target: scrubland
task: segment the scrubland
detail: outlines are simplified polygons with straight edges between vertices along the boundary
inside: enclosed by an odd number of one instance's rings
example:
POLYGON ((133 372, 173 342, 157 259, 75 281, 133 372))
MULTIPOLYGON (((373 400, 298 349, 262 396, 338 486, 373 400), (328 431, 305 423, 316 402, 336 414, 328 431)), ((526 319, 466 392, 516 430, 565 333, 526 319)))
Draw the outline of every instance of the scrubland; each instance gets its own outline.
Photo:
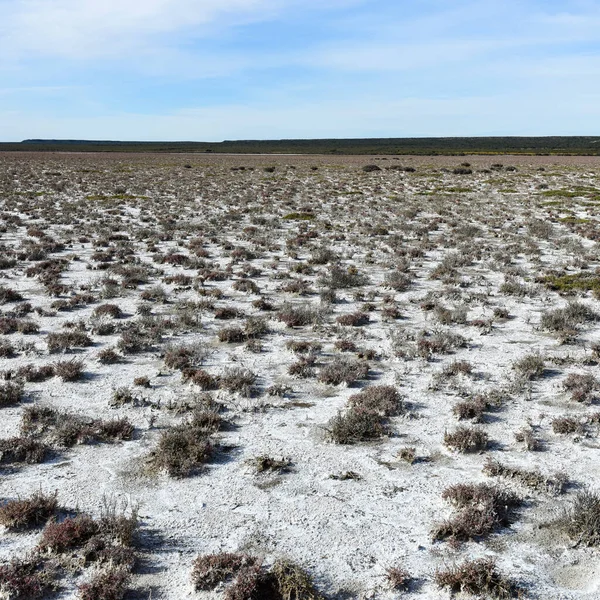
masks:
POLYGON ((600 595, 600 490, 599 481, 600 381, 600 157, 362 157, 0 153, 0 442, 0 598, 300 600, 480 597, 486 598, 593 599, 600 595))

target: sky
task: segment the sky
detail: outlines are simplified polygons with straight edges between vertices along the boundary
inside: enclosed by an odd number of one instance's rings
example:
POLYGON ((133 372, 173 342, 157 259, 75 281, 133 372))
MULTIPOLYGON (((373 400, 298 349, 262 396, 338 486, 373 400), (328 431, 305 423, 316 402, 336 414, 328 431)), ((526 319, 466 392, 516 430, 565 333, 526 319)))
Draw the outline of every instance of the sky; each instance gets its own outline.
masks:
POLYGON ((29 138, 75 139, 220 141, 227 139, 336 138, 512 135, 600 135, 600 0, 587 0, 239 0, 0 0, 0 141, 18 141, 29 138))

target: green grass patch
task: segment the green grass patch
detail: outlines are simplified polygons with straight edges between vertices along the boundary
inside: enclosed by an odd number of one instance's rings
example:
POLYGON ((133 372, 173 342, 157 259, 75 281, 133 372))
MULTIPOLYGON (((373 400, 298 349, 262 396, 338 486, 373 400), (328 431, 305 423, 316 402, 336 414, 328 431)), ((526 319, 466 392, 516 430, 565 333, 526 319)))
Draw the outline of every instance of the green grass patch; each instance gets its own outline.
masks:
POLYGON ((549 275, 543 278, 542 282, 548 289, 562 293, 571 293, 579 291, 600 291, 600 275, 595 273, 579 272, 580 273, 557 275, 549 275))

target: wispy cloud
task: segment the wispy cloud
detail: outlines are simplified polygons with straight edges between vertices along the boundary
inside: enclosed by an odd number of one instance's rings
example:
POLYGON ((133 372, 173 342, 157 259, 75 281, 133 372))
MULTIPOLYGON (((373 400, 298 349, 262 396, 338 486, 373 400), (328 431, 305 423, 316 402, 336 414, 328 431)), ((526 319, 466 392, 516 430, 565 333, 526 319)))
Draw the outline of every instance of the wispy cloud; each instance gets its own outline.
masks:
POLYGON ((4 139, 27 137, 111 137, 147 139, 342 136, 506 133, 586 133, 600 121, 591 99, 600 92, 595 75, 600 67, 600 6, 593 0, 507 0, 501 3, 491 0, 377 0, 79 0, 0 0, 0 134, 4 139))

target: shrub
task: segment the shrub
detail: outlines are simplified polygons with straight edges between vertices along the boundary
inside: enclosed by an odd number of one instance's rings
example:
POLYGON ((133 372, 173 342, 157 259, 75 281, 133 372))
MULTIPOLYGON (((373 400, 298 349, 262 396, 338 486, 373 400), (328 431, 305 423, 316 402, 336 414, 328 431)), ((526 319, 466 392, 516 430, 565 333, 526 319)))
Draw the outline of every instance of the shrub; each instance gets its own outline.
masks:
POLYGON ((316 356, 311 354, 307 355, 308 356, 303 356, 297 361, 291 365, 288 369, 288 374, 294 376, 302 378, 309 378, 314 376, 314 366, 316 362, 316 356))
POLYGON ((53 364, 54 374, 66 382, 71 382, 80 379, 83 374, 84 364, 81 360, 72 359, 65 361, 59 361, 53 364))
POLYGON ((92 345, 93 343, 89 336, 83 332, 77 331, 69 331, 67 332, 53 332, 48 334, 46 342, 47 340, 48 349, 50 353, 65 352, 70 350, 74 347, 87 347, 92 345))
POLYGON ((393 567, 386 568, 386 577, 392 589, 400 591, 404 591, 408 590, 411 579, 412 579, 408 571, 402 567, 397 566, 393 567))
POLYGON ((156 448, 151 457, 151 468, 160 471, 166 471, 169 476, 179 478, 189 476, 200 470, 203 466, 213 455, 213 447, 204 430, 191 423, 185 423, 171 428, 162 433, 156 448))
POLYGON ((354 313, 338 316, 336 320, 340 325, 349 326, 360 326, 367 325, 370 321, 369 314, 359 311, 354 313))
POLYGON ((14 437, 0 440, 0 464, 4 464, 25 463, 29 464, 42 463, 50 455, 50 447, 43 443, 28 437, 14 437))
POLYGON ((17 302, 23 300, 23 296, 18 292, 12 289, 0 285, 0 304, 10 303, 17 302))
POLYGON ((387 417, 402 414, 404 410, 403 398, 395 387, 387 385, 377 385, 368 387, 357 394, 350 396, 348 403, 350 407, 360 410, 372 412, 387 417))
POLYGON ((0 589, 5 597, 16 600, 42 600, 49 597, 58 587, 55 581, 56 575, 53 569, 37 557, 23 560, 15 559, 6 564, 0 565, 0 589))
POLYGON ((311 324, 319 324, 322 320, 322 313, 318 310, 308 305, 300 305, 296 306, 289 304, 285 304, 277 314, 278 320, 283 322, 289 327, 296 327, 305 326, 311 324))
POLYGON ((490 558, 483 558, 475 560, 468 560, 459 565, 441 571, 437 571, 435 575, 435 583, 441 588, 448 588, 451 593, 464 593, 475 596, 479 596, 483 593, 488 597, 502 600, 518 596, 517 586, 498 571, 494 559, 490 558))
POLYGON ((50 551, 59 554, 71 549, 82 546, 85 542, 98 533, 99 529, 98 524, 90 517, 84 514, 73 517, 68 517, 60 522, 53 521, 47 524, 43 531, 39 546, 40 550, 45 551, 50 551))
POLYGON ((224 583, 232 579, 240 569, 255 565, 256 559, 243 554, 226 553, 210 554, 201 556, 196 559, 193 564, 191 577, 195 590, 214 590, 219 584, 224 583))
POLYGON ((581 432, 584 426, 576 419, 572 417, 559 417, 552 420, 552 428, 554 433, 561 434, 568 434, 572 433, 581 432))
POLYGON ((351 384, 357 380, 366 378, 369 371, 368 363, 364 361, 339 359, 335 360, 322 368, 319 373, 318 380, 323 383, 330 385, 339 385, 342 383, 351 384))
POLYGON ((21 367, 17 371, 17 377, 21 378, 28 382, 43 382, 55 376, 53 365, 46 365, 36 368, 32 363, 21 367))
POLYGON ((0 384, 0 408, 2 408, 15 405, 20 403, 23 397, 23 387, 20 383, 6 382, 0 384))
POLYGON ((513 369, 522 377, 527 380, 531 380, 538 379, 543 376, 545 365, 544 360, 540 354, 535 353, 524 356, 513 364, 513 369))
POLYGON ((486 432, 479 428, 462 427, 458 427, 453 433, 446 432, 444 435, 444 443, 450 448, 462 453, 469 453, 482 451, 486 449, 488 444, 488 436, 486 432))
POLYGON ((592 402, 594 396, 593 392, 598 389, 599 383, 597 379, 591 374, 570 373, 563 383, 563 387, 568 391, 571 392, 571 396, 574 401, 588 403, 592 402))
POLYGON ((177 369, 182 371, 189 368, 194 368, 199 366, 205 358, 205 349, 199 345, 185 345, 181 344, 168 346, 164 354, 164 361, 166 366, 171 369, 177 369))
POLYGON ((125 594, 130 577, 129 570, 125 567, 112 564, 95 574, 90 581, 79 586, 79 597, 83 600, 122 600, 125 594))
POLYGON ((364 172, 368 173, 373 172, 377 172, 382 170, 378 165, 372 164, 367 164, 369 165, 364 165, 361 170, 364 172))
POLYGON ((356 268, 351 266, 346 269, 338 265, 332 265, 327 275, 319 279, 319 284, 322 286, 333 290, 364 286, 369 282, 368 278, 363 274, 359 273, 356 268))
POLYGON ((498 528, 507 526, 513 522, 516 509, 521 505, 522 501, 516 494, 488 484, 457 484, 448 488, 443 492, 442 497, 453 504, 458 510, 452 518, 436 526, 433 533, 433 538, 438 540, 450 537, 455 540, 462 541, 485 536, 498 528))
POLYGON ((218 338, 220 342, 233 343, 241 343, 246 340, 246 336, 245 331, 238 327, 229 327, 218 330, 218 338))
POLYGON ((253 385, 257 378, 256 374, 248 369, 237 367, 225 369, 219 378, 219 385, 221 389, 225 389, 230 392, 233 393, 237 392, 244 396, 248 397, 252 396, 254 392, 253 385))
POLYGON ((346 445, 380 438, 387 432, 386 428, 378 414, 364 410, 352 408, 344 412, 340 411, 337 415, 330 420, 327 426, 328 433, 333 442, 346 445))
POLYGON ((0 523, 10 530, 20 530, 38 527, 45 524, 57 511, 58 505, 56 494, 44 494, 42 491, 34 493, 29 499, 9 501, 0 506, 0 523))
POLYGON ((570 506, 564 513, 559 520, 559 526, 577 545, 590 546, 600 546, 600 495, 594 491, 588 490, 584 490, 577 493, 570 506))

